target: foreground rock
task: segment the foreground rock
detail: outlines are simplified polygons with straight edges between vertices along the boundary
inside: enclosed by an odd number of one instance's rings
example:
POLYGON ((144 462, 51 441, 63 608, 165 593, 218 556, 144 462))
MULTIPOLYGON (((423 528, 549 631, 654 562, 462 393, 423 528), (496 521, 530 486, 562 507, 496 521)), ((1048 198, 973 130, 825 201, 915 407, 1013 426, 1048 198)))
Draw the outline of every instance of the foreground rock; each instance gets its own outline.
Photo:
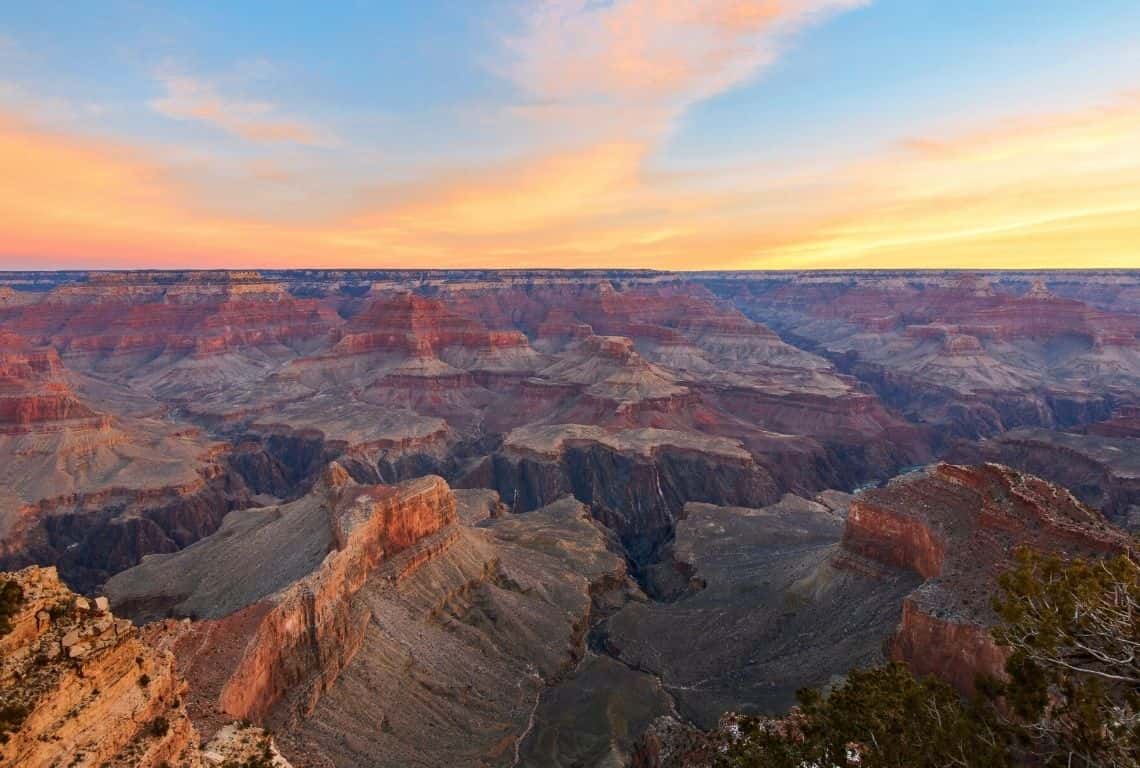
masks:
POLYGON ((54 569, 32 567, 19 572, 0 574, 0 582, 14 582, 22 592, 22 603, 10 622, 11 631, 0 639, 0 710, 3 714, 0 754, 7 766, 82 766, 154 768, 169 766, 200 768, 267 754, 277 768, 289 768, 267 734, 234 724, 203 750, 184 704, 188 685, 177 672, 173 655, 150 646, 128 620, 116 618, 108 609, 106 598, 87 599, 76 595, 60 583, 54 569))

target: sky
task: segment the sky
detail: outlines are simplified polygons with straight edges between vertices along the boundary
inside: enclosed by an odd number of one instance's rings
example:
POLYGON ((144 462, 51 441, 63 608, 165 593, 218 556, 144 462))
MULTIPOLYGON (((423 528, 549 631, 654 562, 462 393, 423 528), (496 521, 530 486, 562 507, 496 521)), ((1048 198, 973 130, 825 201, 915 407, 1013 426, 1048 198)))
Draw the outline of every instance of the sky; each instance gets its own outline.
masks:
POLYGON ((41 0, 0 4, 0 268, 563 268, 752 269, 1140 267, 1140 4, 1133 0, 446 0, 329 2, 41 0))

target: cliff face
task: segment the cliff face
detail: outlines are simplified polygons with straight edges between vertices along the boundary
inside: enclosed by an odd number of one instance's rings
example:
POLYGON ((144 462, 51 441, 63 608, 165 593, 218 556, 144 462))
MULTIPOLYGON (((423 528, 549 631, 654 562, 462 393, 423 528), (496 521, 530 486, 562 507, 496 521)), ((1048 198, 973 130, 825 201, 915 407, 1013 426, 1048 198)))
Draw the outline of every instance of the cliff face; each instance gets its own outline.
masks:
POLYGON ((667 539, 686 501, 759 506, 777 497, 776 484, 766 468, 758 464, 738 442, 722 438, 696 436, 673 430, 635 429, 614 432, 573 424, 515 430, 506 437, 502 449, 461 483, 477 487, 483 485, 494 488, 514 512, 534 510, 568 494, 586 504, 596 518, 620 536, 635 560, 651 560, 660 544, 667 539))
POLYGON ((422 547, 457 521, 456 501, 445 482, 437 477, 420 478, 397 486, 358 485, 339 464, 333 464, 310 494, 284 506, 234 512, 221 531, 182 552, 149 560, 107 582, 107 591, 116 606, 136 617, 193 616, 200 622, 168 622, 157 641, 174 650, 184 673, 196 684, 190 703, 196 717, 216 718, 215 709, 231 717, 263 721, 279 703, 290 712, 306 713, 356 653, 372 613, 353 599, 362 586, 392 564, 408 560, 401 568, 414 568, 422 547))
POLYGON ((53 568, 30 568, 17 573, 0 574, 0 579, 15 581, 23 590, 24 602, 13 621, 13 632, 0 638, 0 697, 8 721, 3 727, 10 732, 0 750, 8 764, 24 766, 126 766, 197 765, 197 734, 182 705, 185 683, 176 673, 173 655, 156 651, 143 643, 129 621, 115 618, 107 609, 105 600, 90 601, 77 597, 61 584, 53 568))
POLYGON ((987 624, 945 611, 943 607, 954 598, 945 599, 938 594, 938 587, 932 585, 918 590, 903 601, 900 623, 888 646, 888 655, 893 659, 905 662, 917 676, 934 674, 965 693, 972 692, 979 677, 1002 677, 1009 651, 996 643, 987 624))
POLYGON ((1100 556, 1124 549, 1128 537, 1064 489, 1040 479, 996 464, 969 466, 941 464, 897 478, 886 486, 859 494, 850 506, 843 541, 844 551, 890 566, 911 570, 926 581, 904 601, 901 623, 889 646, 892 658, 906 661, 918 674, 936 673, 967 692, 979 674, 1000 674, 1006 657, 988 633, 995 620, 990 603, 996 576, 1011 564, 1015 548, 1026 545, 1045 551, 1100 556))
POLYGON ((237 718, 262 719, 279 700, 303 684, 309 688, 302 697, 301 709, 307 713, 358 650, 371 613, 353 604, 353 596, 375 572, 381 560, 404 550, 457 519, 454 498, 441 478, 425 478, 394 488, 346 489, 349 498, 334 502, 333 528, 336 548, 311 575, 274 595, 243 655, 220 694, 220 709, 237 718))
POLYGON ((885 564, 912 570, 924 578, 931 578, 941 573, 944 556, 945 542, 923 521, 873 505, 857 499, 850 504, 843 542, 848 550, 885 564))

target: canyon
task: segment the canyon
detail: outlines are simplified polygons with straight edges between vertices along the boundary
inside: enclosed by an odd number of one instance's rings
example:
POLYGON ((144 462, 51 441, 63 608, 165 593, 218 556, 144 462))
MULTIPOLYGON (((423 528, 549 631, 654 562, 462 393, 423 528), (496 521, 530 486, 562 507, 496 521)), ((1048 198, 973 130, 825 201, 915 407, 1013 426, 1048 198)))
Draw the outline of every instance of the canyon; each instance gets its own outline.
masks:
POLYGON ((14 631, 1 639, 25 665, 5 670, 5 696, 30 679, 45 715, 25 720, 9 745, 30 766, 82 748, 93 764, 192 765, 262 742, 291 766, 622 766, 643 758, 644 734, 716 726, 725 712, 782 714, 802 686, 829 686, 852 668, 894 659, 970 692, 979 676, 1001 673, 1005 652, 992 640, 991 588, 1018 546, 1096 557, 1124 550, 1140 525, 1140 278, 1129 272, 673 273, 646 271, 296 271, 272 272, 0 273, 0 566, 28 597, 14 631), (61 638, 77 628, 83 657, 75 664, 61 638), (131 666, 141 664, 150 682, 142 691, 131 666), (55 654, 41 671, 33 661, 50 646, 55 654))

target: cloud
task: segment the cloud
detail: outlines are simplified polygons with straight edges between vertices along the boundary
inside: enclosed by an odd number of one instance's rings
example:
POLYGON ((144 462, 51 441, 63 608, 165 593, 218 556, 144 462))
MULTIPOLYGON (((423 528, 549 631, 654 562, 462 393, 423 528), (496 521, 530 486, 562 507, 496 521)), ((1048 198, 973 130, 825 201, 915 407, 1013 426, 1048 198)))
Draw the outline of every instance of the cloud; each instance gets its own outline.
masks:
POLYGON ((635 190, 643 149, 639 144, 614 142, 541 154, 506 166, 501 165, 465 173, 452 173, 415 188, 401 189, 401 201, 377 213, 369 214, 358 221, 363 224, 379 222, 412 231, 457 235, 484 235, 531 231, 562 222, 582 220, 620 207, 622 197, 635 190))
POLYGON ((814 209, 820 212, 769 250, 768 257, 792 263, 892 265, 921 264, 969 266, 1134 266, 1140 262, 1140 98, 1129 92, 1109 104, 1058 113, 1018 117, 948 135, 906 139, 895 150, 841 171, 824 195, 816 194, 814 209))
POLYGON ((231 135, 254 143, 290 143, 313 145, 324 143, 318 131, 304 122, 279 117, 275 106, 268 102, 221 97, 214 84, 184 75, 162 74, 157 78, 165 91, 165 95, 150 102, 152 109, 172 119, 198 121, 213 125, 231 135))
POLYGON ((291 222, 224 215, 198 205, 159 163, 124 147, 49 133, 0 118, 0 264, 33 267, 49 259, 58 266, 440 266, 654 266, 662 268, 959 267, 1135 267, 1140 252, 1140 100, 1128 95, 1106 106, 1016 119, 936 136, 914 137, 872 158, 819 175, 777 176, 749 167, 712 190, 701 178, 643 175, 643 145, 620 142, 549 151, 514 163, 446 174, 359 209, 291 222))
POLYGON ((792 34, 827 14, 864 5, 867 0, 618 0, 604 5, 593 0, 547 0, 525 14, 522 33, 506 42, 510 57, 507 76, 540 107, 586 105, 598 110, 607 108, 653 114, 663 121, 687 106, 749 80, 776 58, 792 34))

